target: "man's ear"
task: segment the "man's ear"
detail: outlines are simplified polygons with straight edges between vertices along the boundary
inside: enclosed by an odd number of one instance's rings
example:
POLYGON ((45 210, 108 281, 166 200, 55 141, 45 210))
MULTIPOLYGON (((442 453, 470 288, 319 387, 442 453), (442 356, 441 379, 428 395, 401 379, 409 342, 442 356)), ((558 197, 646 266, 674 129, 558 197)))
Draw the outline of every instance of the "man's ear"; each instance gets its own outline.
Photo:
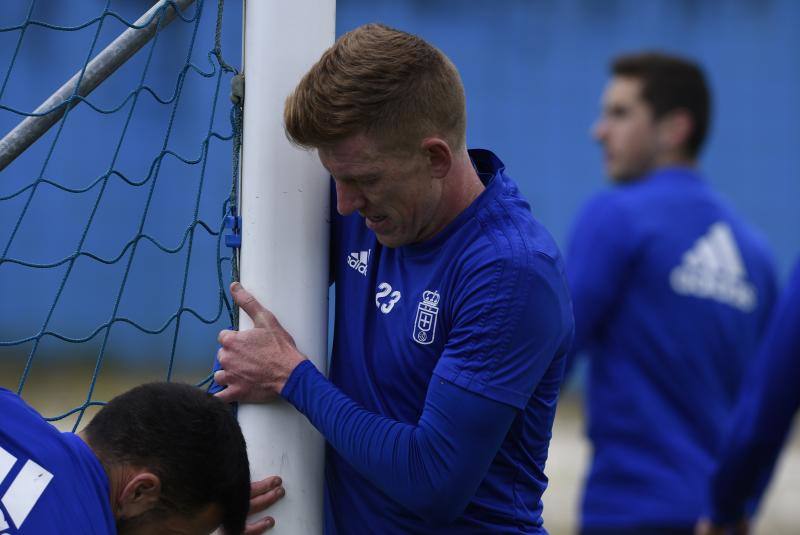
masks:
POLYGON ((119 518, 132 518, 140 515, 152 509, 159 501, 161 494, 161 485, 160 478, 151 472, 146 471, 142 471, 130 478, 123 488, 118 499, 118 514, 119 518))
POLYGON ((685 154, 689 139, 695 126, 692 118, 689 112, 683 109, 678 109, 668 114, 660 120, 660 140, 663 147, 671 152, 681 152, 685 154))
POLYGON ((444 178, 449 172, 453 164, 453 155, 448 143, 439 137, 429 137, 422 140, 420 148, 427 158, 431 176, 438 179, 444 178))

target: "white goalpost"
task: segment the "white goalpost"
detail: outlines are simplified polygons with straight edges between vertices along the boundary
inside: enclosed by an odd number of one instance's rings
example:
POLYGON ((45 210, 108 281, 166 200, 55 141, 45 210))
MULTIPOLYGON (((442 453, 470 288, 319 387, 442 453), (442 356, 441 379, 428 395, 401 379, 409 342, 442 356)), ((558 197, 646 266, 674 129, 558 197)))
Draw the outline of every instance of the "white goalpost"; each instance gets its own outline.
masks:
MULTIPOLYGON (((327 329, 329 202, 329 178, 314 152, 301 150, 291 145, 285 136, 282 119, 285 99, 310 67, 333 42, 335 35, 335 0, 245 0, 243 54, 245 93, 241 183, 242 244, 240 266, 242 284, 273 312, 294 338, 300 351, 309 357, 320 370, 327 371, 327 329)), ((285 497, 267 512, 276 519, 275 533, 279 535, 313 535, 322 533, 324 440, 305 418, 286 402, 281 400, 265 405, 241 405, 238 415, 247 443, 253 480, 272 475, 281 475, 287 492, 285 497)), ((240 329, 253 328, 250 319, 242 312, 240 316, 240 329)))
MULTIPOLYGON (((124 341, 118 322, 148 335, 159 335, 175 324, 167 378, 171 377, 181 315, 192 312, 194 318, 209 326, 223 320, 222 272, 217 235, 201 211, 202 187, 212 145, 230 139, 213 128, 221 80, 233 70, 224 63, 220 49, 223 1, 217 0, 217 25, 214 48, 200 57, 217 57, 211 66, 193 64, 196 37, 205 3, 197 0, 151 0, 152 7, 133 24, 108 8, 81 27, 58 26, 37 20, 32 3, 24 22, 0 29, 20 35, 7 70, 9 76, 29 26, 43 26, 54 30, 95 34, 86 62, 34 111, 16 111, 0 71, 0 97, 4 98, 1 112, 24 116, 10 132, 0 137, 0 168, 4 178, 24 176, 9 194, 0 190, 0 201, 16 201, 23 207, 9 237, 0 244, 0 266, 42 270, 68 266, 42 327, 29 337, 0 338, 0 348, 24 346, 33 340, 19 385, 22 389, 42 337, 78 345, 102 339, 86 401, 55 420, 100 403, 94 393, 111 330, 124 341), (62 184, 43 171, 54 151, 47 152, 40 178, 29 185, 26 158, 14 161, 55 125, 60 129, 68 120, 80 125, 79 112, 91 107, 95 115, 131 114, 122 124, 117 149, 121 149, 139 94, 146 112, 161 119, 162 105, 166 119, 163 145, 155 156, 143 152, 142 158, 153 156, 150 174, 132 180, 123 175, 116 151, 107 170, 86 189, 62 184), (91 195, 95 203, 72 255, 45 263, 7 254, 34 196, 50 199, 36 188, 82 199, 91 195), (147 56, 135 89, 120 101, 133 104, 105 110, 85 98, 150 42, 149 55, 160 41, 153 38, 172 21, 193 26, 185 60, 170 97, 152 89, 147 56), (160 254, 185 256, 178 309, 159 329, 120 311, 125 285, 140 240, 160 254), (87 266, 124 264, 124 273, 107 320, 89 336, 64 335, 66 328, 49 326, 76 260, 87 266), (188 166, 197 164, 200 169, 190 227, 177 248, 148 234, 163 205, 150 209, 163 159, 164 175, 183 177, 188 166), (122 227, 122 223, 100 211, 101 200, 111 206, 108 212, 122 211, 102 196, 108 183, 120 188, 149 187, 133 237, 116 257, 107 257, 86 244, 91 228, 103 225, 99 212, 122 227), (217 271, 212 289, 203 278, 199 286, 219 299, 217 317, 202 315, 186 299, 189 277, 193 234, 196 229, 201 236, 212 235, 217 271), (186 130, 181 112, 185 108, 193 119, 203 111, 191 103, 178 106, 185 78, 215 81, 207 133, 190 148, 199 151, 199 157, 171 139, 174 124, 188 136, 199 133, 194 126, 186 130), (113 16, 127 28, 101 52, 93 53, 104 20, 113 16), (194 3, 194 13, 183 12, 194 3)), ((296 341, 298 347, 323 373, 327 371, 329 200, 329 179, 315 152, 298 149, 287 140, 283 125, 284 102, 301 78, 335 39, 335 0, 243 0, 242 64, 245 82, 238 208, 241 219, 241 246, 238 265, 241 283, 277 316, 296 341)), ((279 474, 288 493, 265 513, 276 518, 277 535, 321 535, 323 531, 323 491, 324 439, 302 415, 282 399, 267 404, 239 406, 238 417, 246 439, 253 481, 279 474)), ((252 328, 252 321, 241 311, 239 329, 252 328)))

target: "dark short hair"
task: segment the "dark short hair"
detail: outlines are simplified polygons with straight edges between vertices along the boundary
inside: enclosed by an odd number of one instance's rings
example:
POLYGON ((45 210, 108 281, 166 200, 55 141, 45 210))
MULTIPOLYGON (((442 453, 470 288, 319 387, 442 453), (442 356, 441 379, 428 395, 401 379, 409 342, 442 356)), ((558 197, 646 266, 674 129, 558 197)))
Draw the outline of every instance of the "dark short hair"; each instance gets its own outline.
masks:
POLYGON ((150 470, 161 479, 162 505, 168 510, 185 515, 191 515, 212 504, 220 505, 223 515, 222 524, 227 533, 241 533, 244 528, 249 505, 250 476, 245 442, 240 428, 230 407, 207 393, 189 384, 159 382, 140 385, 114 398, 98 412, 84 430, 89 443, 104 465, 129 464, 150 470))
POLYGON ((687 154, 692 157, 696 157, 703 145, 710 124, 711 98, 703 71, 698 64, 688 59, 659 52, 644 52, 619 56, 613 60, 611 69, 613 75, 639 79, 642 83, 642 98, 651 108, 655 118, 659 119, 671 112, 680 109, 687 110, 693 121, 693 128, 685 147, 687 154))

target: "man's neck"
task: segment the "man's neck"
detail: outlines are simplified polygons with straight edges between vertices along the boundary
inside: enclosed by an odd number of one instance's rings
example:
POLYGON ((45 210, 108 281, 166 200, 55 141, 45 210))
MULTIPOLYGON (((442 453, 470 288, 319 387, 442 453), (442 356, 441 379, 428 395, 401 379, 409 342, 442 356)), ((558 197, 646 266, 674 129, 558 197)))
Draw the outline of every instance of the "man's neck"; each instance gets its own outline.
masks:
POLYGON ((109 500, 114 517, 117 518, 118 511, 116 505, 117 500, 115 498, 120 493, 120 479, 115 471, 107 464, 99 453, 92 445, 85 430, 85 429, 75 434, 87 445, 98 460, 104 471, 108 480, 109 486, 109 500))
POLYGON ((441 193, 435 208, 435 218, 417 238, 415 243, 431 239, 443 230, 474 202, 477 197, 486 189, 473 166, 466 149, 462 149, 459 153, 454 155, 453 161, 447 175, 441 179, 441 193))
POLYGON ((653 164, 637 174, 633 174, 622 178, 612 178, 612 182, 616 184, 629 184, 638 182, 647 178, 656 173, 665 169, 674 168, 683 168, 693 170, 696 168, 696 160, 684 157, 662 157, 656 159, 653 164))
POLYGON ((473 203, 485 189, 485 187, 472 164, 466 149, 462 149, 454 159, 453 166, 450 174, 443 185, 444 189, 442 197, 442 213, 447 215, 447 224, 453 220, 473 203))
POLYGON ((674 152, 676 153, 667 153, 660 155, 655 158, 655 164, 648 174, 661 169, 673 167, 680 167, 693 169, 696 165, 696 159, 683 155, 685 154, 674 152))

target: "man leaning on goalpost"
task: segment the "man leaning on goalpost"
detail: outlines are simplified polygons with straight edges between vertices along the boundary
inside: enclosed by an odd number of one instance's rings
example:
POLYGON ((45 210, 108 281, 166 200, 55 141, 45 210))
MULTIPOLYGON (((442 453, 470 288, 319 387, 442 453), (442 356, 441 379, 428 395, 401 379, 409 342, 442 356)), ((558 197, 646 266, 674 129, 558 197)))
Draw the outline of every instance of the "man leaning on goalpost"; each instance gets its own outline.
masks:
POLYGON ((565 356, 572 338, 573 320, 560 252, 545 229, 537 222, 499 158, 487 150, 465 149, 465 97, 458 71, 442 52, 415 36, 372 23, 342 36, 307 73, 285 104, 287 134, 296 145, 315 149, 335 184, 337 214, 333 215, 332 253, 337 307, 330 380, 325 378, 299 350, 275 317, 238 283, 231 288, 235 300, 254 321, 254 328, 243 332, 221 331, 217 383, 228 387, 217 395, 227 401, 264 402, 280 395, 300 410, 327 439, 325 530, 327 534, 390 533, 544 533, 541 496, 547 485, 544 468, 565 356))

